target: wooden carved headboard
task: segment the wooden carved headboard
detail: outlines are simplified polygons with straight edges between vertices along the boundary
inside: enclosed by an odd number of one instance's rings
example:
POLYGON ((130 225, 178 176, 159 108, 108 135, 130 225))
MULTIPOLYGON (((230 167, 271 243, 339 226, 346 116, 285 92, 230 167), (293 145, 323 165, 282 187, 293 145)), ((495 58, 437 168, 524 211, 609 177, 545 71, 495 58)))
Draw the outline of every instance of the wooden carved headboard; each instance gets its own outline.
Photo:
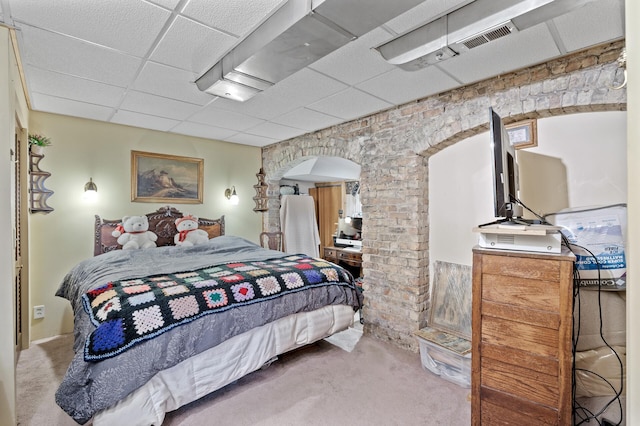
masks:
MULTIPOLYGON (((172 207, 168 206, 159 208, 156 212, 146 214, 149 221, 149 230, 155 233, 158 237, 156 243, 158 247, 163 246, 174 245, 174 237, 177 232, 175 224, 175 219, 183 217, 183 213, 172 207)), ((117 242, 117 238, 113 237, 112 233, 122 220, 121 218, 113 220, 105 219, 101 219, 99 215, 95 215, 94 242, 94 256, 99 255, 114 250, 121 249, 117 242)), ((224 235, 225 231, 224 215, 217 219, 211 219, 199 218, 199 228, 205 230, 208 234, 210 239, 219 236, 224 235)))

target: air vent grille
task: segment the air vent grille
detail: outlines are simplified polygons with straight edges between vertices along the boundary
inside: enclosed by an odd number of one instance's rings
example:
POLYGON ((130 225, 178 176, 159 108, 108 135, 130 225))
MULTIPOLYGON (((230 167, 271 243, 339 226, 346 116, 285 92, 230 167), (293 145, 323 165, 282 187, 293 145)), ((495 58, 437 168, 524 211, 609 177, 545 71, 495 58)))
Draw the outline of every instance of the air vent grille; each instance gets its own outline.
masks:
POLYGON ((504 37, 513 33, 517 31, 511 22, 507 22, 509 23, 502 24, 496 27, 490 29, 479 35, 474 36, 460 42, 463 45, 468 49, 472 49, 487 43, 494 40, 504 37))
POLYGON ((476 37, 468 40, 463 43, 468 49, 471 49, 480 46, 480 45, 488 43, 488 41, 483 35, 476 37))
POLYGON ((510 245, 514 245, 515 243, 515 237, 514 235, 504 234, 498 234, 497 239, 498 244, 510 245))

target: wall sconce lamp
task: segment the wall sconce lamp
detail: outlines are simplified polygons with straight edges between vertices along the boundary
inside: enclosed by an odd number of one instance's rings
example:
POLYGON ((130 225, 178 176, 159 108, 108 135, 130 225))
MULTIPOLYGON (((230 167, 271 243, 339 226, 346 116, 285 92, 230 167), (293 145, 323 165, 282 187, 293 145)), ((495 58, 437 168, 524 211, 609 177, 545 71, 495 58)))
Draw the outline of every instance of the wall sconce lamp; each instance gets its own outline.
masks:
POLYGON ((89 182, 86 183, 84 187, 84 198, 92 201, 96 199, 97 197, 97 188, 96 184, 92 181, 92 178, 90 178, 89 182))
POLYGON ((239 203, 239 198, 236 192, 235 186, 232 186, 232 188, 227 188, 225 191, 225 197, 234 205, 238 205, 239 203))

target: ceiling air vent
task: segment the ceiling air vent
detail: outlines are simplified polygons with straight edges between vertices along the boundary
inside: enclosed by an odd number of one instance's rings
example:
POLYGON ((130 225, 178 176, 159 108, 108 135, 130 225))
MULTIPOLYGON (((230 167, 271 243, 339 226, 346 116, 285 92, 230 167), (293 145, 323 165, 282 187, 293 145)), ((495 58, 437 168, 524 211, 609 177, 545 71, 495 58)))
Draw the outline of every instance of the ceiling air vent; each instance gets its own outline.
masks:
POLYGON ((518 31, 514 24, 510 21, 508 21, 499 25, 460 41, 455 45, 462 46, 469 50, 490 42, 491 41, 507 36, 518 31))
POLYGON ((507 36, 518 31, 511 21, 504 23, 468 38, 457 43, 457 44, 465 47, 469 50, 490 42, 491 41, 507 36))

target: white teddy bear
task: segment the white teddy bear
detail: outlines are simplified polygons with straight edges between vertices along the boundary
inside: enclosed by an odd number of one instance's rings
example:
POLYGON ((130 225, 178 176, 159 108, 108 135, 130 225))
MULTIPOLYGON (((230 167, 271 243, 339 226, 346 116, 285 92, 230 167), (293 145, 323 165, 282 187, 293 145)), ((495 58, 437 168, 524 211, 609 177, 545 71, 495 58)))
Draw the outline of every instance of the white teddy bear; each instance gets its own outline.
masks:
POLYGON ((124 250, 135 249, 143 249, 156 247, 157 235, 153 232, 148 230, 149 224, 147 216, 124 216, 120 225, 112 232, 112 236, 116 237, 118 244, 120 244, 124 250))
POLYGON ((178 246, 191 246, 201 244, 207 242, 209 239, 208 233, 202 229, 198 229, 198 218, 190 214, 186 214, 182 217, 175 220, 176 228, 178 232, 174 237, 174 243, 178 246))

